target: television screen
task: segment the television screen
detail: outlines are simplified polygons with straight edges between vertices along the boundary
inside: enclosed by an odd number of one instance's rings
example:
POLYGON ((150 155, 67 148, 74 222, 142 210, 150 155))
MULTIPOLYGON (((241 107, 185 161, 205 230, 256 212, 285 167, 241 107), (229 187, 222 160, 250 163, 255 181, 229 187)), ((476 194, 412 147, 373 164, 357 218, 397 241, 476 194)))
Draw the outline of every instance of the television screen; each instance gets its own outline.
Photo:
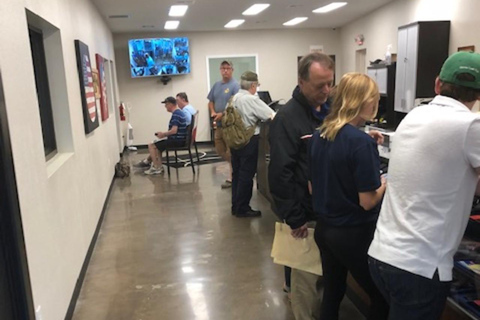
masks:
POLYGON ((164 38, 142 39, 135 39, 129 40, 129 50, 131 75, 133 78, 154 76, 171 75, 186 74, 190 73, 190 59, 188 38, 181 37, 175 38, 164 38))

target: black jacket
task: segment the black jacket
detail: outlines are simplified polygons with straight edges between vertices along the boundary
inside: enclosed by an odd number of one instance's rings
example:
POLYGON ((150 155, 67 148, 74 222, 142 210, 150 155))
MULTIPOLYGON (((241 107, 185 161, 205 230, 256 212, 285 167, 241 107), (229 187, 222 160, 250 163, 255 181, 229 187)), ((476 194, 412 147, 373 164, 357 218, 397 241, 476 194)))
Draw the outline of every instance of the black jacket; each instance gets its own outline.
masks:
POLYGON ((271 124, 269 133, 270 155, 270 161, 268 171, 268 176, 270 191, 274 202, 272 210, 294 230, 307 222, 316 220, 313 211, 311 197, 308 190, 308 164, 307 153, 310 137, 316 129, 321 125, 328 110, 328 103, 322 106, 322 112, 318 115, 314 115, 313 109, 308 102, 297 86, 294 91, 291 99, 279 110, 271 124))

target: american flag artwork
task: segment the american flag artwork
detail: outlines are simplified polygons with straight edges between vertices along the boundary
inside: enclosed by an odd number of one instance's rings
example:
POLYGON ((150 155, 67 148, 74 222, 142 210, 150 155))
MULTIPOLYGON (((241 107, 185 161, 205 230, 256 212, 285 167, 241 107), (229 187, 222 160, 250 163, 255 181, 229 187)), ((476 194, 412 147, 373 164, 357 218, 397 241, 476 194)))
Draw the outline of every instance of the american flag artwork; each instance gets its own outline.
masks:
POLYGON ((77 66, 79 77, 81 97, 83 115, 85 132, 87 134, 91 132, 99 126, 99 123, 96 105, 96 101, 93 81, 92 66, 89 53, 88 46, 79 40, 75 40, 75 44, 77 61, 77 66))
POLYGON ((99 77, 99 84, 101 96, 100 101, 100 106, 102 122, 108 119, 109 115, 107 97, 106 81, 105 70, 105 63, 104 65, 105 60, 100 54, 96 54, 96 58, 97 66, 99 77))
POLYGON ((95 123, 96 117, 96 105, 95 94, 93 84, 93 78, 92 73, 91 66, 88 55, 84 55, 82 60, 83 62, 83 79, 84 79, 83 83, 85 90, 85 95, 87 102, 87 107, 91 121, 95 123))

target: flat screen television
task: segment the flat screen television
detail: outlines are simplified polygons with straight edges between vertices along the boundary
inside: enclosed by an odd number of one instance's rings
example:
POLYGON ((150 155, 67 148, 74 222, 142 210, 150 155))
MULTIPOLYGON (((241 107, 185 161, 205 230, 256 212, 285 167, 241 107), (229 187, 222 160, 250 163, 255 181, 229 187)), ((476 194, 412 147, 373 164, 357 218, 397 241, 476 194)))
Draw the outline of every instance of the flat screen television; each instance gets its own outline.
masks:
POLYGON ((189 42, 187 37, 177 37, 175 38, 160 38, 138 39, 131 39, 128 44, 129 48, 130 66, 131 74, 132 78, 136 78, 169 75, 177 75, 190 73, 190 61, 189 42))

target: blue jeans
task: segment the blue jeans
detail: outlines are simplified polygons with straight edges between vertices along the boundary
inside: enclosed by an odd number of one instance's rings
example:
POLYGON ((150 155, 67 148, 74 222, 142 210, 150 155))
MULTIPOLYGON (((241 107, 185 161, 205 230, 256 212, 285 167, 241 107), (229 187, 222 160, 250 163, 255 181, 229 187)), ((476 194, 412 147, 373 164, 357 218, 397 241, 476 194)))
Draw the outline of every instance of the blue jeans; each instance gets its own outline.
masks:
POLYGON ((369 267, 372 278, 382 294, 390 305, 389 320, 437 320, 441 317, 450 288, 450 282, 443 282, 439 280, 438 272, 435 273, 433 279, 429 279, 392 266, 370 257, 369 258, 369 267))

